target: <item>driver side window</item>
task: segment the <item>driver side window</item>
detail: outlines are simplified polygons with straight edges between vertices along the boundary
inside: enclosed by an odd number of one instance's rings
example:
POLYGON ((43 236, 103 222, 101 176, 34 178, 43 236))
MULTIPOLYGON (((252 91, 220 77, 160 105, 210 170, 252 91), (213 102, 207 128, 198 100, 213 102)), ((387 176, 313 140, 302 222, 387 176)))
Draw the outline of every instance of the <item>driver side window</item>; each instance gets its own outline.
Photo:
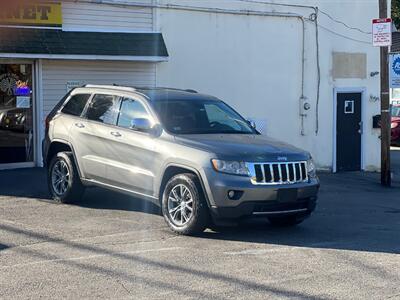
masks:
POLYGON ((212 104, 206 104, 205 107, 206 112, 210 123, 216 122, 217 123, 228 126, 235 130, 241 130, 241 126, 233 119, 227 114, 217 106, 212 104))
POLYGON ((131 128, 131 123, 133 119, 143 118, 148 119, 150 119, 149 115, 144 106, 139 102, 129 98, 124 98, 122 102, 119 116, 118 120, 117 125, 118 126, 125 128, 131 128))

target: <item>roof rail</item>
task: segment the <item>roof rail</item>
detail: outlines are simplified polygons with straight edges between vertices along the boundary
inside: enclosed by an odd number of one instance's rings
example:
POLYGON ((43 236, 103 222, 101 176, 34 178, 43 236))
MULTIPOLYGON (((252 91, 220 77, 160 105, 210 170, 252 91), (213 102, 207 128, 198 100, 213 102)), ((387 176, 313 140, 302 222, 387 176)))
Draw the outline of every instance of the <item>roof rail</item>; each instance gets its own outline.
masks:
POLYGON ((141 86, 136 87, 137 90, 167 90, 180 91, 192 93, 197 93, 199 92, 193 89, 185 89, 175 88, 159 86, 155 87, 141 86))
POLYGON ((134 92, 136 91, 136 89, 132 87, 121 86, 115 85, 117 84, 111 85, 99 85, 91 84, 87 84, 83 86, 87 88, 100 88, 104 89, 119 90, 134 92))

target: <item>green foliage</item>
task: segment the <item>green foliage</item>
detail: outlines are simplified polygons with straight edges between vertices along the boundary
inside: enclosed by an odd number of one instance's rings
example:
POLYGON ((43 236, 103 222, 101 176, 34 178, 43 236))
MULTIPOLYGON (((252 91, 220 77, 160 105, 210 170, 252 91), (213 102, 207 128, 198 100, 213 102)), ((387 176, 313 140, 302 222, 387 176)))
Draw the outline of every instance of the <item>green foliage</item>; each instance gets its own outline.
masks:
POLYGON ((399 30, 400 28, 400 0, 392 0, 392 16, 394 23, 399 30))

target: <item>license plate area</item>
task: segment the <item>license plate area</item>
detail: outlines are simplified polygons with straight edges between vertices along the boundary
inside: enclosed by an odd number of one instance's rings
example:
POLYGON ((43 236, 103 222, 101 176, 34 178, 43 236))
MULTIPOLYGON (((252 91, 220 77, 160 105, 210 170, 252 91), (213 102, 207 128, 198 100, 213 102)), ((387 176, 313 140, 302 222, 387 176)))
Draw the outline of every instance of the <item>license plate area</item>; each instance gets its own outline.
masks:
POLYGON ((296 189, 279 189, 277 193, 277 200, 282 203, 293 202, 297 201, 298 195, 298 190, 296 189))

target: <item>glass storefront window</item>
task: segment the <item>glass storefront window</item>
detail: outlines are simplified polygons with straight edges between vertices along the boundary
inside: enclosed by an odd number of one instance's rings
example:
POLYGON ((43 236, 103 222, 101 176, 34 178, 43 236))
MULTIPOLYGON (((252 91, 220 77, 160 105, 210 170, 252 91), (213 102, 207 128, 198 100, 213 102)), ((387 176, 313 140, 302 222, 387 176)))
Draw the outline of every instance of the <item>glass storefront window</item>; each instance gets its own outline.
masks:
POLYGON ((10 163, 33 162, 33 147, 34 143, 33 134, 33 94, 32 73, 33 69, 31 64, 0 64, 0 164, 10 163))

